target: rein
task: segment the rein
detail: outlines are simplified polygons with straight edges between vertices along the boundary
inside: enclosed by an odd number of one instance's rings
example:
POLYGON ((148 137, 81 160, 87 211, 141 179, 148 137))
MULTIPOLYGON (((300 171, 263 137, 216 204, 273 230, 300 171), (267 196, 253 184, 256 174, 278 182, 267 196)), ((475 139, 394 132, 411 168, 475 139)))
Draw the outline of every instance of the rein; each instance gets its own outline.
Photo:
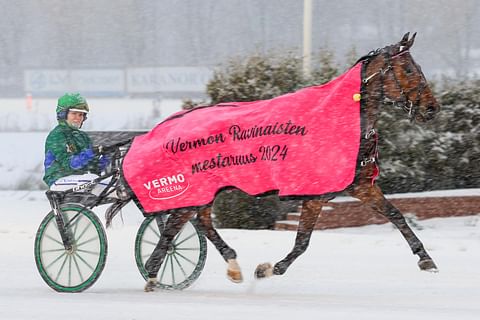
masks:
MULTIPOLYGON (((394 71, 394 67, 390 61, 409 52, 409 49, 392 56, 386 51, 382 49, 371 52, 366 58, 367 62, 371 57, 376 56, 383 52, 385 62, 384 66, 374 73, 362 80, 362 82, 366 85, 377 76, 380 76, 381 97, 380 101, 384 104, 389 104, 402 109, 408 114, 410 121, 413 122, 418 111, 419 107, 420 98, 427 85, 423 78, 417 87, 405 92, 402 88, 398 79, 394 71), (385 95, 384 88, 385 77, 391 74, 392 76, 396 87, 400 94, 400 99, 393 99, 385 95), (415 101, 410 100, 409 95, 416 89, 417 89, 415 101)), ((418 73, 419 71, 417 66, 413 63, 418 73)))

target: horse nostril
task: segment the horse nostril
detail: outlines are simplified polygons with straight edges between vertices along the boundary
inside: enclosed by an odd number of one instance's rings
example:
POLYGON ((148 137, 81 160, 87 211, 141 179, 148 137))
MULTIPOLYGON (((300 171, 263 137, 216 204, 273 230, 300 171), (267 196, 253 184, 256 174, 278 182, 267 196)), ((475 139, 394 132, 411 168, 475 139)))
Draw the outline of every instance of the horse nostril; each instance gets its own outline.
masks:
POLYGON ((433 106, 428 106, 427 109, 427 114, 432 114, 436 113, 436 108, 433 106))
POLYGON ((426 108, 426 111, 425 116, 426 120, 430 120, 434 118, 436 113, 438 112, 438 109, 434 107, 436 106, 430 105, 426 108))

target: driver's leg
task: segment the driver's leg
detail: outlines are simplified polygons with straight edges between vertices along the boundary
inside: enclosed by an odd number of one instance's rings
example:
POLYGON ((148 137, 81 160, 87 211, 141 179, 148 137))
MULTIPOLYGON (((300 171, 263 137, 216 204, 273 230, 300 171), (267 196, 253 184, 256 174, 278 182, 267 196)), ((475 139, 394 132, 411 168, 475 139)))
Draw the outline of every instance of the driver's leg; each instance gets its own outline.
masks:
POLYGON ((86 183, 90 182, 98 177, 97 175, 90 173, 85 173, 87 174, 79 175, 71 175, 60 178, 53 183, 50 187, 51 192, 52 191, 64 191, 73 188, 73 187, 82 185, 86 183))

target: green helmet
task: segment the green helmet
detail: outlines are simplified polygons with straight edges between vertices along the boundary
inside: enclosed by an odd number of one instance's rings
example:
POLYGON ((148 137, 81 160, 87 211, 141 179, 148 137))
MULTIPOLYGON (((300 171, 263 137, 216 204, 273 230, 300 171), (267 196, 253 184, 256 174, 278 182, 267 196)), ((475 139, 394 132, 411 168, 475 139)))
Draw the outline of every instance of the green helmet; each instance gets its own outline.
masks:
POLYGON ((89 109, 88 105, 85 99, 78 93, 66 93, 58 99, 56 111, 57 115, 57 119, 66 119, 69 111, 83 112, 88 115, 89 109))

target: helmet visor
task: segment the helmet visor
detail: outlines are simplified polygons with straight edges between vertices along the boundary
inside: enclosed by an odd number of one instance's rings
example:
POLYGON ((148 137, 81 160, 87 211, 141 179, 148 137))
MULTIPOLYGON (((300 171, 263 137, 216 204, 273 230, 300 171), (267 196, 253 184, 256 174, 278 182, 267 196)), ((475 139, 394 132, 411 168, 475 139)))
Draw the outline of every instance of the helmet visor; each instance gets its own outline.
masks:
POLYGON ((70 112, 81 112, 87 114, 88 114, 88 111, 84 109, 71 108, 67 110, 70 112))

